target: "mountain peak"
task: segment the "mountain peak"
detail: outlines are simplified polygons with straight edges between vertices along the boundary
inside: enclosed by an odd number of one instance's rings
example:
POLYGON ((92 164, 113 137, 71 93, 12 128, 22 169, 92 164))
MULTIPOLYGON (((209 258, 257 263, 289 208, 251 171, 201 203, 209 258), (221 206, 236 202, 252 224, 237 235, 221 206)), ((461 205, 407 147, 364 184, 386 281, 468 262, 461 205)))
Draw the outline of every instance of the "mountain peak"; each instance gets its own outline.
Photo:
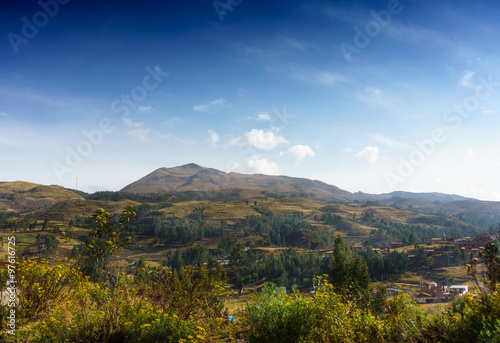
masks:
POLYGON ((138 193, 150 193, 196 191, 251 190, 262 195, 270 193, 279 194, 285 197, 302 198, 309 198, 327 201, 342 199, 351 199, 353 195, 334 186, 328 185, 322 182, 307 179, 282 176, 274 176, 259 174, 250 174, 228 173, 212 168, 203 167, 194 163, 184 165, 171 168, 161 168, 122 189, 123 192, 138 193))
POLYGON ((189 163, 178 167, 178 168, 187 169, 207 169, 197 164, 193 163, 189 163))

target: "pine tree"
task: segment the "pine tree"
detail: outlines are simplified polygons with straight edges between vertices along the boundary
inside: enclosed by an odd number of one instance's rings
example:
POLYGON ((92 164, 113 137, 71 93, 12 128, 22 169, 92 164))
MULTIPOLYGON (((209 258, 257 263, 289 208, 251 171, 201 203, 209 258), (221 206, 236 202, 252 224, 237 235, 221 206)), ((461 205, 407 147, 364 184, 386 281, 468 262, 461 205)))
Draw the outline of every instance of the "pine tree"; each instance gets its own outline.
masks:
POLYGON ((331 269, 332 283, 337 293, 356 302, 360 305, 366 305, 371 301, 370 283, 370 279, 367 265, 360 255, 355 252, 349 247, 347 247, 343 237, 339 234, 335 236, 333 258, 331 269))

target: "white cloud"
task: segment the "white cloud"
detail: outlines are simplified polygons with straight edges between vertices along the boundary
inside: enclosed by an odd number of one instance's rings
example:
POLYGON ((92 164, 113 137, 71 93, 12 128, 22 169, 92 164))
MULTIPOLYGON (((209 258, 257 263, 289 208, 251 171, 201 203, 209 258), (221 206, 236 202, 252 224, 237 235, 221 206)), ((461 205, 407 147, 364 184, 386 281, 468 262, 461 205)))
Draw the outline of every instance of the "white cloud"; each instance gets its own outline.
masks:
POLYGON ((301 66, 291 65, 289 67, 289 73, 290 77, 303 81, 310 83, 323 85, 328 86, 335 85, 341 82, 345 82, 345 77, 337 73, 332 72, 318 69, 313 67, 305 68, 301 66))
POLYGON ((462 75, 459 81, 459 85, 460 85, 467 88, 473 88, 476 86, 475 85, 472 79, 474 77, 475 73, 475 72, 468 70, 464 70, 462 73, 462 75))
POLYGON ((468 157, 471 158, 475 156, 475 151, 471 148, 466 148, 465 150, 467 154, 468 157))
POLYGON ((352 148, 348 147, 349 148, 345 148, 341 151, 348 153, 352 153, 356 151, 352 148))
POLYGON ((286 155, 291 156, 295 163, 298 163, 307 157, 311 157, 315 155, 315 152, 307 145, 295 145, 287 150, 286 152, 280 152, 280 156, 282 156, 286 155))
POLYGON ((487 115, 487 114, 491 114, 495 112, 494 111, 488 108, 484 107, 481 108, 481 113, 487 115))
POLYGON ((153 107, 149 106, 139 106, 138 109, 139 112, 151 112, 155 110, 153 107))
POLYGON ((247 165, 250 170, 255 173, 261 174, 274 175, 279 175, 280 173, 278 165, 276 163, 268 161, 264 158, 259 157, 261 156, 255 155, 248 161, 247 165))
POLYGON ((213 145, 217 144, 220 138, 218 134, 214 131, 210 129, 209 128, 208 132, 210 136, 210 143, 213 145))
POLYGON ((8 114, 4 112, 1 112, 0 110, 0 116, 8 116, 8 114))
POLYGON ((379 158, 380 153, 378 147, 372 147, 368 146, 359 151, 356 155, 357 157, 364 160, 370 164, 376 164, 379 158))
POLYGON ((396 23, 392 23, 386 27, 385 30, 393 39, 407 43, 412 43, 414 44, 424 42, 428 45, 432 44, 443 47, 452 47, 456 44, 448 37, 439 32, 426 29, 419 27, 412 26, 407 26, 396 23))
POLYGON ((300 41, 295 38, 287 36, 282 35, 278 37, 284 44, 285 45, 294 49, 304 51, 306 50, 307 46, 306 44, 300 41))
POLYGON ((366 103, 371 106, 391 108, 395 106, 398 101, 399 100, 395 97, 382 91, 381 89, 373 87, 368 87, 365 89, 365 93, 356 95, 356 98, 366 103))
POLYGON ((161 135, 158 137, 162 140, 166 140, 170 138, 169 137, 172 135, 168 134, 163 134, 165 135, 161 135))
POLYGON ((127 134, 141 141, 146 142, 150 142, 148 136, 151 131, 151 129, 147 128, 149 129, 138 129, 130 131, 127 134))
POLYGON ((257 119, 263 121, 270 121, 271 119, 270 115, 266 113, 262 113, 258 115, 257 119))
POLYGON ((127 117, 125 117, 122 119, 123 123, 127 126, 134 127, 141 127, 145 124, 144 123, 140 122, 135 122, 131 119, 127 117))
POLYGON ((271 150, 275 148, 280 144, 287 143, 286 139, 272 131, 267 131, 256 129, 252 129, 251 131, 244 134, 244 136, 232 139, 231 144, 235 145, 239 145, 252 146, 260 150, 271 150))
POLYGON ((409 149, 409 148, 413 148, 413 146, 408 144, 403 143, 395 140, 389 137, 385 136, 381 134, 374 134, 369 137, 381 143, 383 143, 393 147, 409 149))
POLYGON ((209 112, 211 108, 222 108, 226 107, 227 102, 225 99, 221 98, 217 99, 216 99, 206 104, 198 105, 193 106, 193 110, 203 112, 209 112))

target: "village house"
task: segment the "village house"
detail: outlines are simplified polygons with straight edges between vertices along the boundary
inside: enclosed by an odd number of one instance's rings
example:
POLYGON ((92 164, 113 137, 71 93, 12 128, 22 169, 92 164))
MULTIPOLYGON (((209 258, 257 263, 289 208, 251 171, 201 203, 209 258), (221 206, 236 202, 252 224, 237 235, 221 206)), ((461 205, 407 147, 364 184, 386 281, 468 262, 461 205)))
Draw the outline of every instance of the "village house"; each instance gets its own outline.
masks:
POLYGON ((469 251, 475 248, 478 248, 493 240, 498 239, 498 235, 491 234, 487 233, 484 233, 474 238, 468 237, 467 237, 456 239, 455 240, 455 249, 459 250, 463 247, 467 251, 469 251))

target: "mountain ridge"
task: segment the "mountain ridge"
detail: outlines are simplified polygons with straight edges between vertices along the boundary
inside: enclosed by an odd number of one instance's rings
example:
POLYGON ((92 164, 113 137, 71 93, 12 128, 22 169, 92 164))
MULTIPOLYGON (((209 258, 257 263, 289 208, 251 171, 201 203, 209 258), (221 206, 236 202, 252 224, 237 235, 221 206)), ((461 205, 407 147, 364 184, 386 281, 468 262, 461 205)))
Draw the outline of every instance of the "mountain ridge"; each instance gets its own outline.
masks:
POLYGON ((0 211, 19 211, 28 210, 42 206, 51 205, 64 200, 75 199, 84 199, 83 197, 71 191, 58 186, 50 185, 50 186, 27 182, 21 181, 16 181, 0 182, 0 211))
POLYGON ((185 165, 168 168, 160 168, 135 181, 116 192, 99 192, 88 194, 56 186, 47 186, 23 182, 0 182, 0 211, 22 211, 34 209, 73 199, 134 199, 142 202, 148 199, 160 199, 164 193, 172 198, 208 200, 274 198, 281 199, 304 199, 318 201, 325 203, 360 203, 355 206, 384 206, 402 209, 407 208, 417 212, 431 212, 437 215, 446 214, 460 219, 467 218, 466 223, 488 229, 500 223, 500 202, 478 200, 457 195, 434 192, 428 193, 416 193, 400 191, 381 194, 371 194, 360 192, 352 193, 322 181, 286 176, 276 176, 260 174, 245 174, 234 172, 227 173, 213 168, 207 168, 191 163, 185 165))
POLYGON ((141 194, 158 193, 169 191, 222 191, 232 189, 245 189, 282 194, 288 197, 302 197, 324 201, 347 200, 351 201, 357 198, 353 193, 343 190, 338 187, 327 184, 321 181, 295 177, 258 174, 245 174, 234 172, 227 173, 213 168, 206 168, 193 163, 171 168, 160 168, 121 189, 120 192, 137 193, 141 194))
POLYGON ((403 199, 419 198, 433 202, 437 201, 443 203, 478 199, 464 197, 459 195, 434 192, 418 192, 396 191, 390 193, 374 194, 359 192, 353 193, 319 180, 282 175, 246 174, 235 172, 228 173, 212 168, 207 168, 194 163, 168 168, 162 167, 122 188, 119 192, 124 192, 144 194, 157 193, 168 191, 220 191, 230 189, 248 189, 281 194, 291 197, 298 197, 303 196, 314 200, 327 201, 336 201, 340 200, 349 201, 365 201, 369 200, 387 202, 403 199))

